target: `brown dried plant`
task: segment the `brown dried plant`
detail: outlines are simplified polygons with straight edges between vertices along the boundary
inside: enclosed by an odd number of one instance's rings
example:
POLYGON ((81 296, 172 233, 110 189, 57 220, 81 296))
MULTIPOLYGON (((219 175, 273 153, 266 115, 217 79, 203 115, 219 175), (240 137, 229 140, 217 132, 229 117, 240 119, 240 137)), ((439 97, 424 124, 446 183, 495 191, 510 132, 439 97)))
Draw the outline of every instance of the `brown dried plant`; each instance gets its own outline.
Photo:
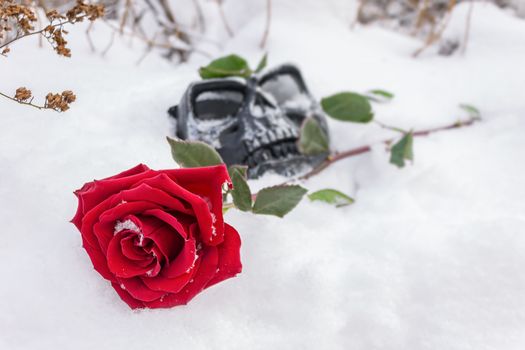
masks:
MULTIPOLYGON (((0 55, 7 57, 10 51, 10 47, 17 41, 30 36, 40 36, 46 39, 59 56, 71 57, 71 51, 67 46, 68 42, 64 37, 69 33, 64 29, 65 25, 81 22, 85 19, 93 21, 104 16, 104 6, 99 4, 88 4, 80 0, 71 9, 64 13, 60 13, 56 10, 46 11, 47 24, 41 30, 35 30, 35 25, 38 21, 38 5, 32 1, 0 0, 0 55)), ((0 95, 18 103, 41 109, 46 109, 63 112, 69 109, 71 103, 75 101, 76 97, 72 91, 67 90, 61 93, 47 93, 44 105, 34 104, 31 90, 24 87, 19 87, 13 96, 0 92, 0 95)))

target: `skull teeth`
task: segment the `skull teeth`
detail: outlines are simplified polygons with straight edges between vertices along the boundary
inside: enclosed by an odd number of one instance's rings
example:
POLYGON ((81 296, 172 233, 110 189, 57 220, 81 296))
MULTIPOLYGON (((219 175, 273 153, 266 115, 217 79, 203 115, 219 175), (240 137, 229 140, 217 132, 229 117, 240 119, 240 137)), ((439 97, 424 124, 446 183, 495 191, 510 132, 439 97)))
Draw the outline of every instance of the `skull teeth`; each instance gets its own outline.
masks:
POLYGON ((251 168, 266 162, 273 161, 285 160, 299 155, 300 154, 295 143, 295 140, 287 140, 281 142, 272 144, 262 148, 257 149, 247 157, 246 161, 247 165, 251 168))

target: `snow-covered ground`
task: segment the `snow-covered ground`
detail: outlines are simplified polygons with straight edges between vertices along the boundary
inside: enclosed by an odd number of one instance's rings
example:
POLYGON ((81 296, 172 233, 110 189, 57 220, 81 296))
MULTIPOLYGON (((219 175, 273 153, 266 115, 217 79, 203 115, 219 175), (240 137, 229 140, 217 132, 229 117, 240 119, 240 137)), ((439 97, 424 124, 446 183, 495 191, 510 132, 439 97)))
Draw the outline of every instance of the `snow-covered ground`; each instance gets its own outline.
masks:
MULTIPOLYGON (((71 27, 73 58, 64 60, 30 40, 13 45, 11 55, 0 63, 0 90, 9 92, 24 84, 39 96, 51 91, 74 90, 79 99, 66 114, 44 113, 0 98, 0 349, 437 349, 525 349, 525 73, 525 22, 484 2, 475 5, 468 49, 464 56, 440 57, 431 49, 416 60, 410 54, 422 44, 414 39, 373 26, 350 29, 356 3, 339 0, 323 1, 275 0, 268 48, 271 66, 290 60, 299 64, 313 93, 318 97, 344 90, 362 91, 381 87, 397 94, 392 104, 376 106, 377 120, 413 129, 449 124, 466 115, 456 105, 470 102, 482 111, 484 121, 471 127, 416 139, 414 165, 400 170, 390 164, 383 146, 379 145, 371 153, 339 163, 303 185, 311 190, 332 186, 357 197, 354 205, 336 210, 323 204, 304 201, 285 220, 230 211, 225 218, 242 234, 243 273, 198 295, 189 305, 166 310, 131 311, 92 267, 75 227, 68 222, 77 207, 72 191, 88 181, 114 174, 142 162, 157 169, 174 167, 165 137, 172 129, 165 110, 177 102, 189 82, 198 78, 196 70, 209 59, 196 55, 186 64, 174 66, 153 53, 137 66, 142 51, 119 39, 105 57, 92 53, 84 40, 84 27, 71 27)), ((229 0, 224 4, 236 37, 227 40, 221 22, 209 23, 209 35, 222 42, 221 47, 206 47, 214 55, 236 52, 256 62, 262 54, 258 46, 264 25, 264 1, 229 0)), ((376 141, 391 134, 371 125, 362 126, 331 122, 333 147, 340 150, 376 141)), ((459 6, 445 35, 462 39, 468 5, 459 6)), ((110 38, 102 25, 94 27, 93 40, 102 51, 110 38)), ((254 188, 283 181, 274 175, 251 183, 254 188)))

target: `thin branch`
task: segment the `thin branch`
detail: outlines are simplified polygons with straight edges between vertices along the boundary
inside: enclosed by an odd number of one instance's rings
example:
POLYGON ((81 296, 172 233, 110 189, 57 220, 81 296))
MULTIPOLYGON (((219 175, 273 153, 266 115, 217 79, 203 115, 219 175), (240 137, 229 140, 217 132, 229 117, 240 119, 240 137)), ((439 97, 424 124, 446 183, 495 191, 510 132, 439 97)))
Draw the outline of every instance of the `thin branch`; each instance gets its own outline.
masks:
MULTIPOLYGON (((338 153, 336 153, 328 157, 325 161, 315 168, 309 172, 299 177, 297 180, 305 180, 319 173, 331 165, 340 160, 359 155, 371 151, 371 145, 367 145, 338 153)), ((418 137, 427 136, 434 133, 443 131, 447 130, 456 129, 469 126, 480 120, 479 118, 471 118, 465 121, 459 121, 453 124, 445 126, 421 130, 413 132, 412 134, 414 137, 418 137)), ((381 142, 385 144, 390 144, 396 140, 391 138, 383 141, 381 142)))
POLYGON ((471 0, 469 6, 468 12, 467 15, 465 31, 464 36, 463 45, 461 53, 464 55, 466 52, 467 47, 469 39, 471 23, 472 15, 474 7, 474 1, 471 0))
POLYGON ((76 22, 80 19, 84 18, 88 16, 86 13, 85 15, 79 16, 69 20, 55 24, 51 24, 40 30, 33 32, 26 33, 22 35, 17 36, 14 38, 0 45, 0 49, 6 47, 12 43, 23 38, 29 37, 30 36, 37 35, 41 34, 41 35, 45 36, 44 32, 51 27, 51 28, 55 28, 60 27, 67 24, 71 24, 76 22))
POLYGON ((30 106, 39 109, 39 110, 52 109, 44 105, 45 106, 36 105, 32 103, 32 99, 28 102, 22 101, 8 95, 1 92, 0 91, 0 96, 4 97, 20 104, 30 106))
POLYGON ((197 14, 197 22, 199 26, 201 34, 202 32, 203 34, 206 30, 206 24, 203 12, 198 0, 192 0, 194 5, 195 10, 197 14))
POLYGON ((413 53, 413 57, 418 57, 421 53, 427 49, 440 39, 441 39, 443 33, 447 27, 450 20, 452 16, 452 12, 458 0, 449 0, 447 8, 447 12, 444 18, 441 23, 441 26, 436 33, 433 29, 428 36, 423 46, 417 50, 413 53))
POLYGON ((230 38, 234 36, 234 34, 227 20, 223 9, 221 0, 216 0, 220 17, 226 30, 230 38))
POLYGON ((93 27, 94 23, 95 22, 90 22, 87 29, 86 29, 85 33, 87 40, 88 43, 92 52, 96 52, 96 48, 92 40, 90 33, 93 27))
POLYGON ((267 3, 266 15, 267 13, 266 20, 265 29, 260 44, 260 48, 263 49, 267 46, 266 45, 268 38, 270 29, 272 13, 272 5, 271 0, 267 0, 266 5, 267 3))
MULTIPOLYGON (((136 38, 140 40, 144 43, 149 47, 156 48, 176 50, 181 51, 188 52, 193 52, 198 53, 208 58, 212 57, 208 52, 201 50, 191 46, 187 48, 173 45, 168 42, 161 42, 152 40, 141 34, 137 32, 131 32, 124 30, 120 33, 120 29, 115 27, 108 21, 103 22, 115 32, 113 33, 119 33, 122 35, 127 36, 131 38, 136 38)), ((114 38, 113 34, 110 44, 113 44, 114 38)), ((109 47, 105 50, 105 51, 109 50, 109 47)))

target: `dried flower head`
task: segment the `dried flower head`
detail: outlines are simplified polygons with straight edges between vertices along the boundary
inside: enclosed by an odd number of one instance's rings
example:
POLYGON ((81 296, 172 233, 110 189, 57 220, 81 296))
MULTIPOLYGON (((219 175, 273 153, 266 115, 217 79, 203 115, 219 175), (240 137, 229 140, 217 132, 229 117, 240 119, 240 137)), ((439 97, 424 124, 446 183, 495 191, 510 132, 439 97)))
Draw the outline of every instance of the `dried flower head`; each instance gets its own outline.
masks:
POLYGON ((19 101, 24 102, 28 100, 32 97, 32 92, 26 88, 25 87, 21 87, 16 90, 14 98, 19 101))
POLYGON ((67 111, 70 107, 69 105, 76 100, 76 97, 72 91, 67 90, 59 94, 47 93, 46 99, 45 108, 47 108, 62 112, 67 111))

